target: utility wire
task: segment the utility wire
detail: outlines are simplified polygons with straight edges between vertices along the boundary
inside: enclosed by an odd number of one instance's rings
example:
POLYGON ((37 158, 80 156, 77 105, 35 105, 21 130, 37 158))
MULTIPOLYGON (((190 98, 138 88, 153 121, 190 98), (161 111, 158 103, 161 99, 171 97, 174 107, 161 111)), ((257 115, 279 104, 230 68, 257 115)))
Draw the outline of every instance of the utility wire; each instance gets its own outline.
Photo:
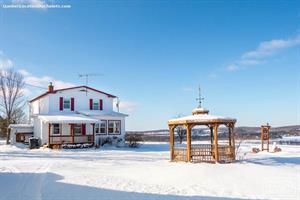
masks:
MULTIPOLYGON (((47 88, 45 87, 35 85, 27 83, 24 81, 24 85, 26 85, 31 87, 40 88, 38 89, 43 89, 47 90, 47 88)), ((4 78, 11 81, 18 82, 18 81, 12 79, 2 75, 0 75, 0 77, 4 78)))

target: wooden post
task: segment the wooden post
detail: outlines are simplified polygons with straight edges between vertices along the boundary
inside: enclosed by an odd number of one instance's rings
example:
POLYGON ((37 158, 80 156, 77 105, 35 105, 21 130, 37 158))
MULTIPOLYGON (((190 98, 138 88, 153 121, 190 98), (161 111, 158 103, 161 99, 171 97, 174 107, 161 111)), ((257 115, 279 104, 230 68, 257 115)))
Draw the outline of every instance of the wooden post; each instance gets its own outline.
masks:
POLYGON ((235 160, 235 155, 236 157, 235 152, 235 135, 234 128, 235 124, 233 123, 231 127, 231 136, 232 142, 231 141, 232 149, 233 160, 235 160))
POLYGON ((268 123, 267 125, 262 125, 261 128, 261 139, 262 145, 261 143, 262 147, 262 151, 267 150, 269 153, 269 130, 271 126, 270 127, 268 123), (267 146, 265 149, 264 144, 265 140, 267 144, 267 146))
POLYGON ((210 134, 211 146, 213 145, 213 126, 209 126, 210 130, 210 134))
POLYGON ((186 127, 186 134, 187 132, 186 136, 187 138, 186 137, 187 145, 187 155, 186 153, 187 158, 187 162, 190 162, 191 160, 191 129, 190 125, 187 124, 186 127))
POLYGON ((51 128, 51 124, 49 122, 48 127, 48 144, 50 148, 50 136, 51 128))
POLYGON ((170 126, 172 125, 169 126, 170 136, 170 160, 173 161, 174 157, 174 131, 175 127, 174 125, 170 126))
POLYGON ((228 124, 228 128, 229 140, 229 145, 231 148, 232 144, 232 129, 231 124, 228 124))
POLYGON ((218 142, 218 126, 216 123, 214 126, 214 145, 215 157, 215 161, 216 163, 219 162, 219 157, 218 142))
POLYGON ((92 139, 93 143, 94 146, 95 142, 95 123, 92 124, 93 129, 92 127, 93 131, 93 141, 92 139))
POLYGON ((72 139, 72 143, 73 145, 75 140, 74 137, 74 124, 70 124, 70 132, 72 139))

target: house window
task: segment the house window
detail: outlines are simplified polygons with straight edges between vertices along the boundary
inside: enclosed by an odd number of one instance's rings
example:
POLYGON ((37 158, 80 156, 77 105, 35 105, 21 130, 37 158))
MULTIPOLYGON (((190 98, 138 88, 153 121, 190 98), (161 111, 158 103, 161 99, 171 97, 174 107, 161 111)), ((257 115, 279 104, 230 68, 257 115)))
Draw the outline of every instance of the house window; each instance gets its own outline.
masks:
POLYGON ((82 135, 82 128, 81 124, 75 124, 73 128, 74 128, 74 135, 82 135))
POLYGON ((93 110, 99 110, 99 102, 93 102, 93 110))
POLYGON ((95 126, 95 133, 98 134, 105 134, 107 133, 106 128, 107 130, 107 121, 105 120, 100 120, 100 123, 96 123, 95 126))
POLYGON ((56 135, 60 134, 60 124, 53 124, 53 135, 56 135))
POLYGON ((64 99, 63 102, 63 108, 66 109, 70 109, 71 105, 70 107, 70 99, 64 99))
POLYGON ((120 131, 121 127, 121 121, 119 120, 109 120, 108 123, 108 133, 111 134, 121 134, 121 129, 120 131))

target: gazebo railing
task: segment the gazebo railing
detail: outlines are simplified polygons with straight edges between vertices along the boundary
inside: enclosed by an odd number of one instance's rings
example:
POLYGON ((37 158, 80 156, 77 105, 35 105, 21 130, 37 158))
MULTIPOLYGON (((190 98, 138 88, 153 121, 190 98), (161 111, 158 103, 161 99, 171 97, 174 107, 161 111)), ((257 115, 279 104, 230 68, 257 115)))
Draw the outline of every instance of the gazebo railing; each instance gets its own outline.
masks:
POLYGON ((206 162, 210 163, 215 161, 214 158, 214 156, 212 150, 213 149, 212 145, 208 144, 198 144, 196 145, 192 145, 191 148, 191 160, 193 163, 206 162))
MULTIPOLYGON (((191 162, 195 163, 204 162, 210 163, 215 162, 214 147, 214 145, 206 144, 197 144, 191 146, 191 162)), ((225 145, 218 145, 219 158, 219 162, 233 162, 235 159, 234 151, 234 147, 233 146, 225 145)), ((187 149, 184 147, 175 147, 174 150, 173 157, 173 161, 187 161, 187 149)))
POLYGON ((186 148, 182 147, 176 147, 178 148, 174 148, 173 161, 187 161, 187 152, 186 148))

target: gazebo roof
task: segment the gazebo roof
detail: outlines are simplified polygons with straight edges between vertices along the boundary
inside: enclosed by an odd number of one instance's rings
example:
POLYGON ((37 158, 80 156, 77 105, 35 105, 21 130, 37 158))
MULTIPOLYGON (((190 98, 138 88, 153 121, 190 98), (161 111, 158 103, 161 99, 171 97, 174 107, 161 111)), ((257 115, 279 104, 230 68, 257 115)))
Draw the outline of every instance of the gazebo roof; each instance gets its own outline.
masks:
POLYGON ((225 123, 236 122, 236 119, 228 117, 219 116, 211 115, 207 114, 210 112, 206 109, 202 108, 197 108, 192 111, 193 115, 191 115, 179 118, 169 120, 168 123, 169 125, 184 124, 201 124, 220 123, 225 123))

